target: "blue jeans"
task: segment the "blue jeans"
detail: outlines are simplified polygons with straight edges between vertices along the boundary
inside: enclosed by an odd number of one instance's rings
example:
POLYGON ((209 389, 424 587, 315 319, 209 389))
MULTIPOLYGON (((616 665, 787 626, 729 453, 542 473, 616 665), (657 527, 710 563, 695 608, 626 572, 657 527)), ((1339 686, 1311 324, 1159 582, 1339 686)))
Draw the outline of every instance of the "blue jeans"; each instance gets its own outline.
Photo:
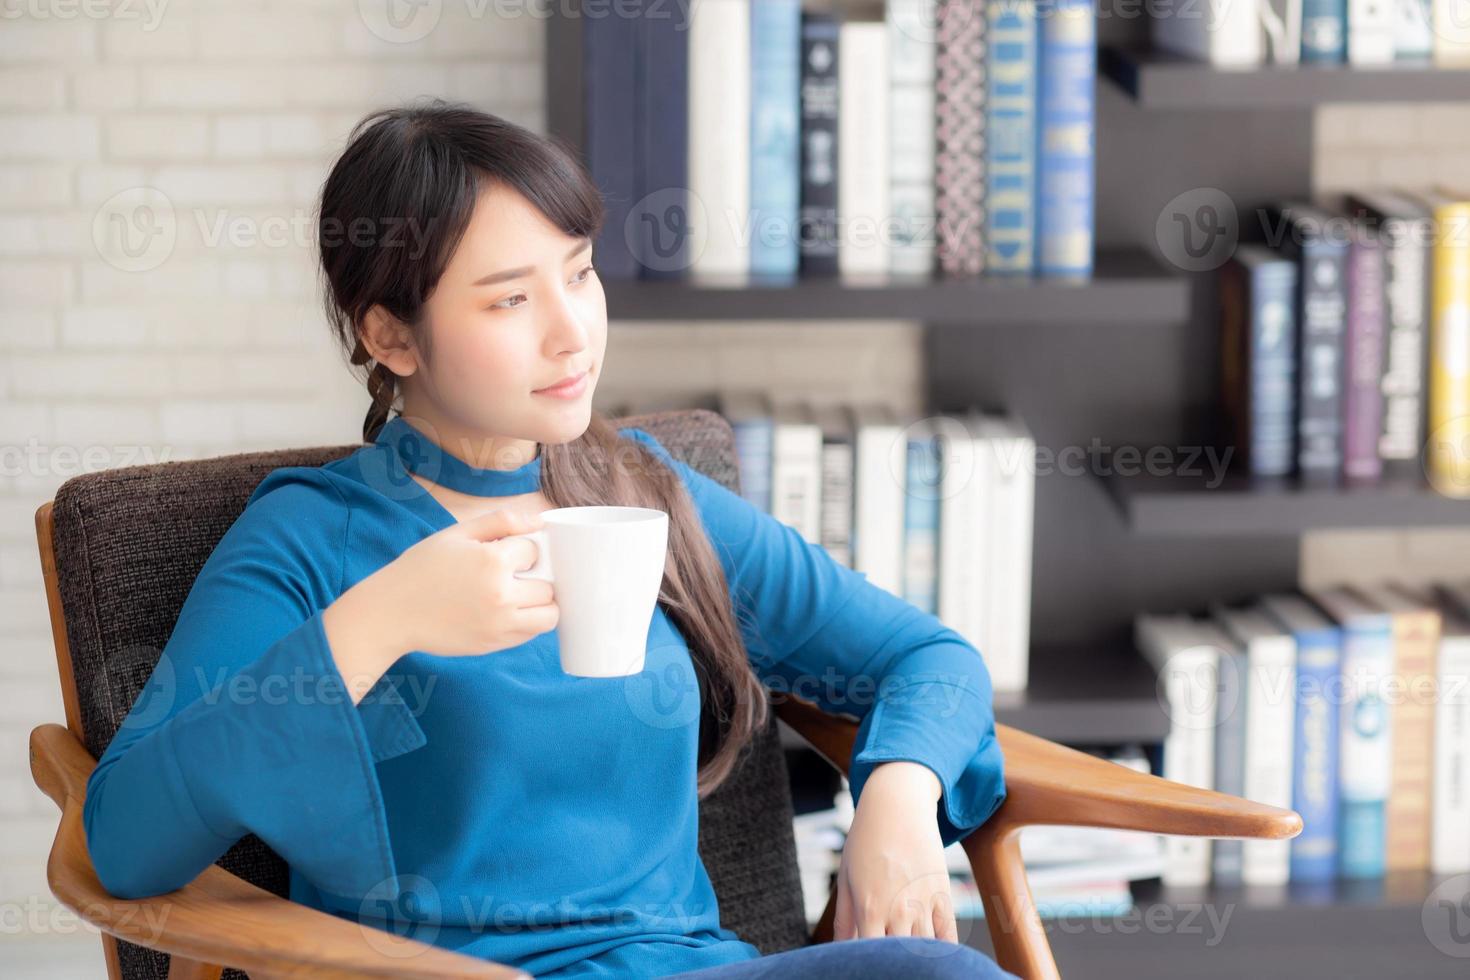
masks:
POLYGON ((729 963, 670 976, 664 980, 823 980, 837 976, 846 980, 977 980, 1018 980, 1014 975, 1001 969, 991 958, 974 948, 939 939, 909 936, 885 936, 850 939, 807 946, 735 963, 729 963))

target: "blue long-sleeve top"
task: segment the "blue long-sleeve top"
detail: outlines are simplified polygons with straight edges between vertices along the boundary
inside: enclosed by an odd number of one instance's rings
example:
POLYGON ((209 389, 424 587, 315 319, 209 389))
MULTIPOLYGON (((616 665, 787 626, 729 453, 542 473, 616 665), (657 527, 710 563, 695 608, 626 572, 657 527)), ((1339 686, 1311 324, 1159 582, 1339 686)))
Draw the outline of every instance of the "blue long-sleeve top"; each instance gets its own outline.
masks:
MULTIPOLYGON (((205 563, 152 675, 89 779, 83 817, 91 856, 103 887, 119 898, 151 897, 185 885, 247 833, 256 833, 290 865, 290 899, 360 922, 550 977, 656 976, 759 956, 757 949, 720 924, 715 895, 697 849, 698 686, 685 640, 660 605, 651 619, 644 671, 627 677, 585 678, 562 674, 555 628, 514 648, 464 658, 409 651, 354 705, 323 630, 322 611, 348 588, 455 519, 409 472, 483 496, 519 494, 539 488, 541 455, 516 470, 475 470, 398 416, 358 451, 319 467, 284 467, 268 473, 205 563)), ((932 768, 943 788, 936 816, 945 845, 985 822, 1005 798, 1001 754, 995 738, 989 675, 977 649, 933 616, 872 584, 786 525, 673 456, 648 432, 630 427, 620 437, 642 443, 682 478, 724 570, 752 667, 767 686, 861 718, 849 781, 855 800, 879 762, 910 759, 932 768)))

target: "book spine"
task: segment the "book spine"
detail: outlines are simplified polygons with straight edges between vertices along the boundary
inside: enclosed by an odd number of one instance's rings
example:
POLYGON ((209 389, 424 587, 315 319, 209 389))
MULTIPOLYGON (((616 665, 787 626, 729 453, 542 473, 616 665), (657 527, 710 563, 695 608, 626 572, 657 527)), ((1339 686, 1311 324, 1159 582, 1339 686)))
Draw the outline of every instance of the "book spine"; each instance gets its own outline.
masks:
POLYGON ((1426 335, 1430 278, 1429 228, 1425 222, 1385 221, 1384 231, 1389 244, 1385 249, 1386 270, 1385 305, 1387 340, 1381 383, 1383 410, 1378 446, 1385 476, 1402 479, 1421 475, 1420 452, 1424 443, 1426 335))
POLYGON ((774 425, 771 480, 771 513, 778 519, 794 528, 809 542, 818 543, 820 539, 820 437, 810 426, 779 424, 774 425))
POLYGON ((1440 697, 1435 711, 1433 801, 1430 871, 1435 874, 1452 874, 1470 871, 1470 636, 1454 636, 1441 639, 1437 669, 1440 697))
POLYGON ((937 607, 937 554, 940 470, 938 449, 932 437, 907 439, 907 471, 903 518, 904 528, 904 561, 903 598, 921 610, 933 614, 937 607))
POLYGON ((1085 0, 1060 0, 1051 15, 1041 19, 1038 74, 1037 227, 1036 267, 1042 275, 1091 275, 1093 265, 1094 159, 1094 128, 1096 72, 1096 27, 1091 4, 1085 0))
POLYGON ((1462 0, 1433 0, 1432 23, 1434 37, 1433 60, 1435 65, 1441 67, 1470 67, 1470 17, 1466 16, 1462 0))
POLYGON ((822 457, 821 544, 838 563, 850 568, 853 564, 852 549, 853 509, 853 447, 850 441, 832 440, 823 443, 822 457))
POLYGON ((1339 722, 1335 699, 1340 683, 1341 637, 1336 629, 1298 633, 1297 688, 1299 693, 1295 715, 1292 807, 1303 817, 1303 832, 1291 841, 1289 878, 1294 881, 1328 882, 1335 877, 1337 862, 1337 783, 1339 744, 1339 722))
POLYGON ((1295 318, 1297 273, 1295 264, 1277 262, 1255 268, 1251 277, 1249 377, 1250 448, 1251 472, 1259 476, 1284 476, 1292 472, 1295 422, 1295 318))
POLYGON ((614 280, 639 278, 639 256, 626 231, 633 210, 640 197, 638 127, 638 58, 629 58, 627 52, 639 50, 642 16, 586 18, 582 36, 585 155, 587 169, 603 197, 606 217, 593 246, 599 278, 614 280))
POLYGON ((1301 62, 1306 63, 1343 63, 1346 59, 1347 22, 1346 17, 1346 0, 1303 0, 1302 17, 1301 62))
POLYGON ((1394 617, 1394 676, 1400 689, 1391 708, 1392 726, 1392 777, 1385 817, 1386 824, 1385 863, 1387 871, 1427 869, 1430 849, 1430 792, 1433 773, 1433 719, 1436 681, 1434 659, 1438 644, 1439 622, 1437 613, 1430 611, 1403 612, 1394 617))
POLYGON ((906 444, 897 428, 885 424, 859 427, 856 445, 855 518, 854 551, 857 570, 865 574, 872 583, 896 596, 902 596, 903 580, 903 526, 894 516, 902 514, 905 489, 895 475, 907 473, 906 444))
POLYGON ((800 0, 751 0, 751 107, 750 128, 751 272, 759 275, 794 276, 798 268, 797 230, 800 186, 798 126, 800 109, 800 0))
POLYGON ((1321 483, 1336 482, 1342 474, 1342 430, 1343 344, 1347 303, 1345 287, 1346 251, 1327 242, 1309 240, 1303 245, 1298 290, 1300 298, 1297 313, 1300 326, 1297 349, 1299 373, 1297 439, 1297 468, 1304 480, 1321 483))
POLYGON ((850 20, 841 24, 839 45, 838 204, 840 239, 838 262, 841 274, 887 273, 889 267, 888 240, 881 232, 889 211, 888 140, 888 65, 886 24, 850 20))
POLYGON ((1427 62, 1432 58, 1434 45, 1432 0, 1393 0, 1394 19, 1395 57, 1397 61, 1427 62))
POLYGON ((1340 715, 1341 746, 1339 760, 1339 875, 1350 878, 1371 878, 1383 876, 1385 869, 1385 813, 1392 775, 1392 736, 1390 726, 1390 708, 1385 690, 1393 669, 1393 648, 1391 628, 1376 624, 1350 624, 1345 627, 1342 670, 1344 695, 1340 715))
POLYGON ((834 275, 838 272, 837 188, 838 184, 837 133, 840 89, 837 70, 839 35, 838 22, 832 14, 809 12, 803 14, 801 50, 800 193, 800 218, 799 267, 802 275, 834 275))
POLYGON ((940 437, 942 441, 939 530, 938 617, 984 654, 985 650, 977 626, 987 618, 977 607, 976 590, 979 562, 976 557, 985 553, 977 526, 985 507, 983 496, 984 479, 977 466, 974 442, 962 420, 949 416, 942 416, 945 422, 940 437))
POLYGON ((679 18, 656 16, 651 12, 637 18, 642 48, 637 66, 638 88, 639 166, 642 182, 632 218, 640 277, 647 279, 681 278, 687 274, 692 252, 688 194, 689 183, 688 146, 689 36, 679 18))
MULTIPOLYGON (((1215 790, 1235 796, 1245 797, 1246 737, 1246 718, 1249 707, 1249 685, 1245 683, 1248 669, 1247 657, 1239 651, 1221 654, 1218 690, 1218 705, 1233 708, 1219 714, 1214 755, 1215 790)), ((1212 882, 1221 885, 1239 885, 1242 881, 1243 857, 1243 841, 1239 839, 1220 839, 1213 843, 1212 882)))
POLYGON ((991 0, 989 7, 988 86, 986 159, 987 183, 987 269, 997 272, 1030 273, 1034 253, 1037 17, 1034 0, 991 0))
POLYGON ((1349 248, 1348 313, 1345 341, 1344 434, 1344 475, 1349 481, 1370 483, 1379 479, 1382 467, 1377 445, 1382 423, 1383 403, 1381 385, 1385 343, 1384 268, 1382 248, 1366 236, 1357 236, 1349 248))
POLYGON ((690 219, 696 234, 691 268, 696 275, 746 275, 750 267, 749 213, 750 209, 750 127, 730 124, 730 119, 745 120, 750 112, 750 12, 746 1, 692 3, 689 8, 689 131, 690 219))
POLYGON ((1396 19, 1392 0, 1348 0, 1348 63, 1355 65, 1379 65, 1393 62, 1396 54, 1396 19))
POLYGON ((773 423, 768 419, 743 419, 732 423, 735 446, 740 468, 740 478, 741 496, 763 512, 770 513, 772 505, 772 483, 773 423))
POLYGON ((935 112, 936 142, 935 174, 937 261, 940 271, 948 275, 977 275, 984 271, 984 237, 986 185, 985 157, 986 27, 982 0, 939 0, 936 16, 935 112))
MULTIPOLYGON (((1217 708, 1215 684, 1220 670, 1218 655, 1203 655, 1196 659, 1193 654, 1181 653, 1171 658, 1164 674, 1164 686, 1171 721, 1163 752, 1164 778, 1206 789, 1213 789, 1214 751, 1214 730, 1217 708)), ((1211 864, 1211 843, 1208 839, 1170 835, 1165 837, 1165 865, 1162 880, 1167 886, 1208 884, 1211 864)))
POLYGON ((1460 497, 1470 496, 1470 472, 1466 446, 1470 431, 1470 204, 1460 203, 1436 208, 1434 236, 1428 437, 1426 441, 1430 482, 1440 493, 1460 497))
POLYGON ((1029 636, 1033 538, 1035 445, 1028 437, 1008 436, 994 439, 991 497, 994 515, 989 528, 992 544, 992 562, 987 578, 993 593, 989 634, 991 647, 987 654, 994 692, 1017 692, 1026 689, 1029 677, 1029 636))
POLYGON ((935 255, 935 206, 934 195, 935 149, 934 89, 935 81, 935 51, 932 34, 936 0, 890 0, 885 4, 890 52, 890 202, 891 244, 889 252, 889 270, 897 274, 928 276, 933 270, 935 255))
MULTIPOLYGON (((1291 806, 1294 720, 1295 662, 1295 641, 1289 634, 1252 640, 1247 653, 1249 662, 1246 733, 1245 795, 1248 799, 1284 808, 1291 806)), ((1290 842, 1286 840, 1247 840, 1243 842, 1242 879, 1247 885, 1283 885, 1289 878, 1290 842)))

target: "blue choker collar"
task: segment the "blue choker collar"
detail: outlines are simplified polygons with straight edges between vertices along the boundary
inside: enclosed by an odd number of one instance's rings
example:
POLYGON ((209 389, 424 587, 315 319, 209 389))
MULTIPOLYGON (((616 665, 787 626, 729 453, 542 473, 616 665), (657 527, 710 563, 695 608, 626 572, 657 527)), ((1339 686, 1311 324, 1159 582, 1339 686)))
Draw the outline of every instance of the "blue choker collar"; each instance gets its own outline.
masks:
POLYGON ((377 433, 375 443, 390 447, 406 469, 438 485, 467 494, 479 496, 505 496, 535 492, 540 489, 541 457, 540 449, 534 458, 518 468, 508 470, 479 468, 472 466, 441 447, 400 415, 386 422, 377 433))

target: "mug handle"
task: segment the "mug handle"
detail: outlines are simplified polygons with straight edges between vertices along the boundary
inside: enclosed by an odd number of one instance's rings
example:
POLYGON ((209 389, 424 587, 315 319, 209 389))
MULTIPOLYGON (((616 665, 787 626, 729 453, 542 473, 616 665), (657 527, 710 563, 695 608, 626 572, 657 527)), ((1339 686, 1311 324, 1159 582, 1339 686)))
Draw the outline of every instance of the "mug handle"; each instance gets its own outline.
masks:
POLYGON ((554 574, 552 568, 550 550, 545 527, 533 531, 514 535, 506 535, 502 540, 521 538, 531 540, 534 544, 538 555, 532 566, 528 569, 514 571, 512 576, 522 579, 533 579, 554 583, 554 574))

